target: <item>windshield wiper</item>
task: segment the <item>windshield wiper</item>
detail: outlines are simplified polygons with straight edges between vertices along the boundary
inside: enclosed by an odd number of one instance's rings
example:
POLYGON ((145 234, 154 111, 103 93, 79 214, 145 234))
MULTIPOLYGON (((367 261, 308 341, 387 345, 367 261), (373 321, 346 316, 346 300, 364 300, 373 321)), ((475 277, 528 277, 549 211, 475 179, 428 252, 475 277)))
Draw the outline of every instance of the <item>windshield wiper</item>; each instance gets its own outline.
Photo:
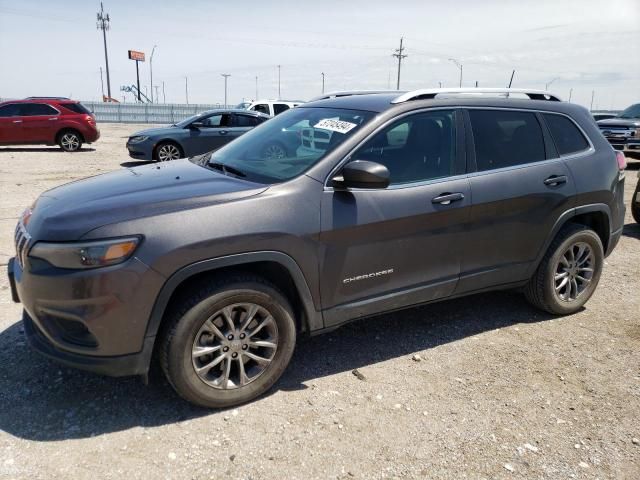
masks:
POLYGON ((234 167, 226 165, 222 163, 218 162, 209 162, 208 165, 213 168, 217 170, 222 171, 225 175, 230 174, 240 177, 246 177, 246 174, 240 170, 234 167))

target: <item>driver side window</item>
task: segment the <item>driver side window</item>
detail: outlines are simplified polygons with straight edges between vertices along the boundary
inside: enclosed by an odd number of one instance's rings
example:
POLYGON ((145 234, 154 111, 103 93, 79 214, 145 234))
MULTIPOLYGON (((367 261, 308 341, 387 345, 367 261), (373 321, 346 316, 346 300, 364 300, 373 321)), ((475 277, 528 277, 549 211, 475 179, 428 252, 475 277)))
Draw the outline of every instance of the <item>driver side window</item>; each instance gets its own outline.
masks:
POLYGON ((228 127, 231 126, 230 114, 215 114, 205 118, 201 122, 203 127, 210 128, 228 127))
POLYGON ((455 160, 456 156, 455 145, 455 112, 451 110, 438 110, 429 112, 418 113, 405 117, 379 132, 356 152, 351 158, 359 160, 367 160, 376 162, 386 166, 390 173, 390 185, 419 182, 451 176, 455 173, 455 160))

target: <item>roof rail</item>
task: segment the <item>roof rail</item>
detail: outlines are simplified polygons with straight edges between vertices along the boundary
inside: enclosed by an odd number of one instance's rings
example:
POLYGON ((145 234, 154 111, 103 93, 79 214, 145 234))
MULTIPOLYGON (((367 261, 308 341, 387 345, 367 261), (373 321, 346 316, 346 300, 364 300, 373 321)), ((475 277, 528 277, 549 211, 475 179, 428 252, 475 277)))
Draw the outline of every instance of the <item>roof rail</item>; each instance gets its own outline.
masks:
POLYGON ((439 95, 476 95, 489 94, 507 97, 512 93, 523 94, 534 100, 561 101, 560 97, 547 91, 530 89, 491 88, 438 88, 434 89, 420 89, 404 93, 395 98, 391 103, 396 104, 412 100, 433 99, 439 95))
POLYGON ((25 100, 47 99, 54 100, 69 100, 71 99, 67 97, 49 96, 29 96, 31 97, 26 97, 25 100))
POLYGON ((310 102, 314 101, 341 97, 359 95, 376 94, 395 93, 399 92, 396 90, 356 90, 352 91, 339 91, 331 92, 312 98, 310 102))

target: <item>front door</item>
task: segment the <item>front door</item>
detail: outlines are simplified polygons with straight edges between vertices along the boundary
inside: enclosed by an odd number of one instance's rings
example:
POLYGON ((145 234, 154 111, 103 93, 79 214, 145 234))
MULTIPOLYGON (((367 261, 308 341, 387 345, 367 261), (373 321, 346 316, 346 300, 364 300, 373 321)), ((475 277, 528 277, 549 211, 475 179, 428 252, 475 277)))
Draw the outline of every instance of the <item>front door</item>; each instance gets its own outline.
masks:
POLYGON ((465 244, 463 234, 471 203, 468 179, 464 176, 465 159, 456 110, 435 110, 411 114, 383 129, 363 145, 350 159, 374 161, 385 165, 390 171, 390 187, 379 190, 354 189, 342 190, 325 187, 322 200, 320 241, 323 245, 320 269, 321 295, 326 325, 331 326, 355 318, 449 296, 455 288, 460 270, 461 252, 465 244))
POLYGON ((233 139, 233 115, 225 113, 217 113, 202 117, 194 122, 198 124, 197 128, 191 128, 187 137, 184 141, 185 151, 186 156, 192 156, 218 149, 233 139))

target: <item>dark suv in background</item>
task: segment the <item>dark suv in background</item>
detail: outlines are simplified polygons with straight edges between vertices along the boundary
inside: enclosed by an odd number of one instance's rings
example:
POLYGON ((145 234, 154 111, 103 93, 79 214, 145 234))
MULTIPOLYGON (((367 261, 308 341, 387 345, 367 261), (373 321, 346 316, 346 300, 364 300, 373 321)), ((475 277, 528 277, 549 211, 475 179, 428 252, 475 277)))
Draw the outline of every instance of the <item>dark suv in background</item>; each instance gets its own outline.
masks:
POLYGON ((597 123, 603 134, 615 149, 621 151, 630 157, 640 159, 640 103, 629 106, 621 114, 613 118, 599 120, 597 123))
POLYGON ((23 100, 11 100, 0 103, 0 145, 59 145, 64 151, 73 152, 79 150, 83 143, 93 143, 99 138, 100 134, 96 126, 95 115, 79 102, 63 97, 30 97, 23 100))
POLYGON ((497 289, 521 288, 532 305, 559 316, 578 311, 596 290, 606 257, 616 246, 623 228, 624 157, 610 147, 587 110, 542 91, 456 89, 387 93, 337 92, 283 113, 213 153, 182 160, 118 171, 65 185, 44 193, 22 216, 16 230, 17 255, 7 266, 15 300, 23 302, 25 335, 36 350, 65 364, 111 375, 146 375, 153 358, 159 361, 169 381, 182 397, 201 406, 222 407, 249 401, 269 389, 282 374, 293 353, 297 335, 322 333, 355 319, 422 304, 497 289), (290 139, 292 128, 307 132, 284 157, 265 157, 265 146, 290 139))

